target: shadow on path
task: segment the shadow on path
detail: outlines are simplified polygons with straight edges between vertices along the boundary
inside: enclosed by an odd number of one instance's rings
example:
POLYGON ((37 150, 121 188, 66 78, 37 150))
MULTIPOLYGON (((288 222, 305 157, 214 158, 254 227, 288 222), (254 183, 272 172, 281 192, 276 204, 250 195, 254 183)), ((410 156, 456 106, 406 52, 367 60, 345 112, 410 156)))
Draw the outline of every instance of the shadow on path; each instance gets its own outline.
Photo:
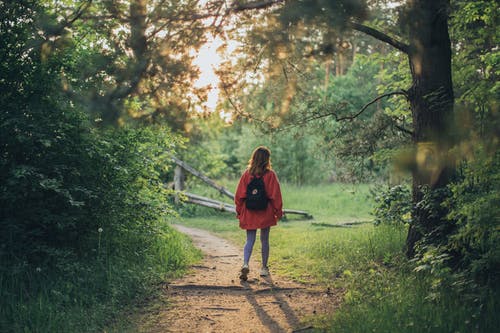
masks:
MULTIPOLYGON (((256 297, 256 294, 263 294, 264 291, 275 299, 273 303, 278 305, 287 322, 288 327, 297 327, 300 321, 294 310, 283 296, 282 292, 287 292, 300 290, 304 290, 306 288, 285 288, 277 287, 270 276, 262 278, 269 286, 269 288, 264 290, 259 290, 247 292, 245 296, 247 300, 252 306, 261 322, 265 326, 272 332, 283 332, 287 330, 283 327, 270 316, 265 308, 260 305, 256 297)), ((249 283, 241 281, 241 286, 247 287, 249 283)))
POLYGON ((249 281, 241 282, 238 277, 241 264, 241 250, 229 242, 206 231, 182 226, 175 227, 192 237, 194 244, 204 252, 203 262, 193 265, 190 272, 182 278, 167 284, 158 304, 144 314, 139 332, 208 332, 255 333, 302 332, 309 331, 310 326, 301 321, 306 317, 333 311, 340 302, 342 293, 328 293, 313 286, 293 282, 276 275, 272 277, 258 277, 251 275, 258 271, 251 268, 261 266, 255 261, 250 262, 251 271, 249 281))

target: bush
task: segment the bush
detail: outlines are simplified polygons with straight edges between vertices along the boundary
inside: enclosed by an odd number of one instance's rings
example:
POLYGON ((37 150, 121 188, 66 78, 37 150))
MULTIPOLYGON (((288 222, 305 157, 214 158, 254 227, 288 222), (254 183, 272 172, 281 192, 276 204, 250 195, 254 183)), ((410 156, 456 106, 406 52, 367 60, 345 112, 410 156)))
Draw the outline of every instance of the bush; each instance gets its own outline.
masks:
POLYGON ((487 285, 496 286, 500 281, 500 158, 500 153, 487 154, 483 149, 479 148, 475 159, 470 161, 464 165, 461 171, 461 179, 450 186, 452 195, 447 204, 450 211, 448 218, 456 223, 457 229, 448 242, 447 250, 459 254, 461 259, 459 265, 468 272, 477 281, 487 285))
POLYGON ((12 28, 0 30, 0 159, 0 332, 41 332, 100 331, 118 311, 139 293, 148 290, 154 282, 183 268, 196 253, 188 246, 185 239, 166 225, 163 218, 172 212, 166 200, 168 193, 163 184, 167 155, 175 147, 177 140, 164 128, 135 129, 131 128, 96 129, 90 124, 88 117, 60 86, 60 72, 67 60, 60 54, 43 54, 44 47, 29 47, 43 41, 30 39, 38 35, 34 22, 44 13, 35 1, 0 2, 1 22, 12 22, 12 28))
POLYGON ((375 207, 372 214, 375 216, 374 222, 376 225, 383 224, 399 225, 411 223, 411 217, 412 201, 411 192, 408 186, 398 185, 379 192, 373 192, 374 196, 375 207))

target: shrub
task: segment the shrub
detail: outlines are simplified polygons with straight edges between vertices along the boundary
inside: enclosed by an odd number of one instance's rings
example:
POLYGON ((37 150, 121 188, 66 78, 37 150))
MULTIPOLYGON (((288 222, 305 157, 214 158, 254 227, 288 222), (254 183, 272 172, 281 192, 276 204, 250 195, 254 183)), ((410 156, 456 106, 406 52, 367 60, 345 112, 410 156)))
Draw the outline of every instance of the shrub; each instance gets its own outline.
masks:
POLYGON ((398 185, 382 191, 374 193, 374 197, 375 207, 372 214, 375 216, 374 222, 376 225, 381 224, 391 224, 396 225, 407 224, 411 222, 411 215, 412 203, 411 192, 408 186, 398 185))

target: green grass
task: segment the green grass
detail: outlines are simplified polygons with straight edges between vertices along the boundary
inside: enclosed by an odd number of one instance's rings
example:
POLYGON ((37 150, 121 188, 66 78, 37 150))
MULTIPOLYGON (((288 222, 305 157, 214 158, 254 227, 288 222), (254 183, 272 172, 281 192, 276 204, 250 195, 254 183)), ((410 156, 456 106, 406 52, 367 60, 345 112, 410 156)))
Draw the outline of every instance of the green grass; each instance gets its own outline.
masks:
MULTIPOLYGON (((270 264, 271 270, 305 283, 313 283, 335 288, 343 294, 343 305, 331 317, 317 317, 314 325, 328 332, 494 332, 500 324, 498 317, 498 298, 489 293, 484 299, 477 295, 460 295, 445 278, 423 272, 417 274, 402 252, 406 236, 407 228, 382 225, 363 224, 349 228, 334 226, 339 223, 371 220, 372 201, 369 196, 370 185, 345 186, 340 184, 298 188, 284 184, 282 188, 286 207, 306 210, 315 216, 315 220, 302 220, 290 219, 271 229, 271 251, 270 264)), ((203 216, 184 217, 180 222, 184 224, 213 231, 243 247, 246 233, 238 228, 237 221, 232 215, 206 210, 203 216)), ((255 242, 254 257, 259 260, 259 242, 255 242)))
MULTIPOLYGON (((306 211, 313 215, 316 223, 324 223, 333 224, 341 222, 363 221, 367 221, 373 218, 370 214, 373 208, 373 200, 369 190, 375 186, 367 184, 341 184, 337 183, 313 186, 306 186, 298 187, 294 185, 283 183, 281 185, 284 207, 286 209, 293 209, 306 211)), ((230 199, 217 193, 217 191, 204 185, 195 182, 192 186, 189 191, 198 194, 211 197, 225 202, 232 203, 230 199)), ((183 212, 185 216, 218 216, 218 213, 211 209, 191 205, 187 205, 183 212)), ((223 180, 219 183, 234 193, 236 187, 237 181, 223 180)), ((290 214, 287 218, 292 219, 300 218, 300 216, 290 214)))
POLYGON ((432 332, 446 333, 451 332, 498 332, 499 318, 493 309, 498 309, 498 300, 495 301, 493 296, 489 296, 488 304, 484 309, 480 309, 480 302, 475 302, 455 291, 447 289, 440 289, 437 298, 432 298, 431 285, 429 277, 419 276, 408 271, 400 273, 388 270, 385 274, 378 272, 369 277, 365 276, 348 288, 348 292, 344 298, 344 304, 340 310, 322 323, 327 332, 405 332, 409 333, 432 332))
POLYGON ((335 184, 299 187, 282 183, 282 190, 284 205, 285 208, 303 210, 307 211, 313 215, 317 223, 335 223, 339 222, 364 221, 372 219, 370 213, 372 209, 373 202, 370 193, 371 185, 365 184, 354 185, 350 184, 335 184))
MULTIPOLYGON (((283 200, 285 208, 306 210, 314 216, 314 220, 302 220, 297 216, 290 216, 287 220, 279 222, 277 226, 272 228, 270 241, 272 254, 270 260, 270 266, 281 273, 302 281, 308 281, 312 279, 316 282, 329 283, 335 280, 345 272, 360 266, 370 266, 372 262, 379 261, 402 248, 403 232, 388 232, 383 235, 392 240, 384 243, 387 248, 381 248, 380 242, 374 240, 374 227, 370 224, 349 228, 333 227, 342 222, 369 221, 373 203, 369 192, 370 186, 365 184, 357 185, 334 184, 317 186, 298 187, 282 183, 283 200)), ((216 232, 243 247, 245 240, 245 233, 239 228, 237 219, 231 213, 221 213, 206 208, 196 208, 195 216, 184 217, 181 222, 186 225, 216 232)), ((258 253, 260 245, 257 241, 254 253, 258 253)))
POLYGON ((155 286, 166 279, 182 275, 188 266, 201 258, 199 250, 194 249, 189 239, 168 226, 160 227, 161 233, 154 235, 155 240, 140 254, 133 251, 112 255, 103 255, 90 262, 70 260, 65 265, 63 273, 21 266, 17 271, 0 271, 0 332, 94 332, 101 331, 116 332, 133 331, 133 324, 127 316, 136 301, 156 292, 155 286))
MULTIPOLYGON (((270 265, 275 271, 300 281, 329 284, 338 283, 346 274, 350 276, 361 267, 363 272, 373 267, 377 267, 379 262, 389 262, 393 260, 393 256, 401 250, 404 239, 404 231, 386 227, 375 228, 372 224, 367 224, 356 227, 347 227, 337 228, 330 225, 317 225, 315 220, 281 222, 271 229, 270 245, 271 249, 270 265)), ((197 217, 185 218, 178 222, 188 226, 200 228, 212 231, 232 241, 239 246, 243 246, 245 241, 245 232, 238 227, 237 220, 225 214, 218 217, 211 217, 207 218, 197 217)), ((261 245, 257 242, 253 253, 259 253, 261 245)), ((255 259, 260 260, 257 254, 255 259)))

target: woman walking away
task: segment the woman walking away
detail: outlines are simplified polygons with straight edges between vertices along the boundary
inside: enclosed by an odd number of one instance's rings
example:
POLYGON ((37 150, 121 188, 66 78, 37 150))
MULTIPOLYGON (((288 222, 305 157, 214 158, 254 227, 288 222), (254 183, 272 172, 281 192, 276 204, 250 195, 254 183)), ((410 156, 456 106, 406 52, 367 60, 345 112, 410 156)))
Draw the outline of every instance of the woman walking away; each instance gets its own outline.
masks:
POLYGON ((257 229, 260 229, 260 236, 262 248, 262 266, 260 276, 268 276, 269 239, 270 227, 275 226, 283 214, 282 209, 282 197, 278 178, 272 169, 270 156, 271 152, 267 147, 261 146, 254 150, 250 159, 246 170, 241 177, 236 190, 235 199, 237 217, 239 220, 239 227, 246 230, 247 238, 244 248, 244 258, 243 265, 241 269, 240 279, 246 282, 249 272, 249 263, 256 237, 257 229))

